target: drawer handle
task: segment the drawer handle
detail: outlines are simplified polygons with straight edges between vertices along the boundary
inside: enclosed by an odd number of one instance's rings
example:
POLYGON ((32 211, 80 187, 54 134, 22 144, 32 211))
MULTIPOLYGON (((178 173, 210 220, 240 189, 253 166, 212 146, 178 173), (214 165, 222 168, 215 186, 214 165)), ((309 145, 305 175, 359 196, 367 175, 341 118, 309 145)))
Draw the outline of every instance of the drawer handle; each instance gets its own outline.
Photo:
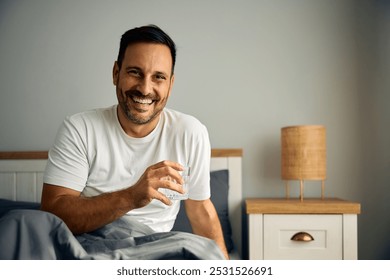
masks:
POLYGON ((295 241, 306 242, 314 241, 314 238, 309 233, 305 232, 299 232, 295 234, 291 237, 291 240, 295 241))

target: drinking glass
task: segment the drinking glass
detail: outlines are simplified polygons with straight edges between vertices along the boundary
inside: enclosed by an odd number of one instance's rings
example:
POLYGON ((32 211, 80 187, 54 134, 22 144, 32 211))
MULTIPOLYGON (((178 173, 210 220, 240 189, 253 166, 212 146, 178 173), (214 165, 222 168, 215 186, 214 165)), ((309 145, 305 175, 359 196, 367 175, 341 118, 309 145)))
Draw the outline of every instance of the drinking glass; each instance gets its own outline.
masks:
MULTIPOLYGON (((163 193, 166 197, 172 200, 184 200, 188 199, 188 186, 190 174, 190 167, 188 166, 183 166, 184 168, 184 170, 180 172, 183 180, 184 182, 182 186, 184 193, 182 194, 178 192, 168 189, 164 188, 160 188, 159 191, 163 193)), ((164 178, 164 180, 172 180, 169 176, 168 178, 164 178)))

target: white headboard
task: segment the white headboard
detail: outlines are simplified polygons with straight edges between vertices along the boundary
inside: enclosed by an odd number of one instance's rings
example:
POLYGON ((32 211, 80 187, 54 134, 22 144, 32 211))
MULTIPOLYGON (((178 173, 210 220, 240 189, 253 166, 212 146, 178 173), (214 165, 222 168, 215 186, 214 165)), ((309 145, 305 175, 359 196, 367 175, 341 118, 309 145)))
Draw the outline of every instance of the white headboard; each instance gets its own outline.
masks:
MULTIPOLYGON (((48 153, 47 151, 28 151, 26 152, 0 152, 0 198, 8 199, 18 201, 40 202, 43 183, 43 173, 45 169, 48 153)), ((242 159, 243 149, 212 149, 211 171, 227 169, 229 172, 229 213, 233 234, 233 240, 238 250, 239 255, 242 256, 242 159)))
POLYGON ((0 152, 0 198, 3 198, 18 201, 40 202, 43 183, 43 173, 45 169, 48 153, 44 151, 33 152, 0 152))

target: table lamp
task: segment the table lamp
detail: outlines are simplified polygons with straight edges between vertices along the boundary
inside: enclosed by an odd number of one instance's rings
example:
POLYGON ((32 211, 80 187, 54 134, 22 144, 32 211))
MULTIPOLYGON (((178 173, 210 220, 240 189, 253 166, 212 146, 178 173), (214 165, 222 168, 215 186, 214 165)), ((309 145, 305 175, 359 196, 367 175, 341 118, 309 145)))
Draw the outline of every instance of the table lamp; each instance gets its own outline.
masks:
POLYGON ((303 201, 304 180, 321 180, 321 198, 324 199, 324 193, 326 174, 326 130, 324 126, 318 125, 300 125, 296 126, 283 127, 281 130, 281 171, 282 179, 286 180, 286 196, 288 199, 290 190, 289 183, 290 180, 300 180, 300 200, 303 201))

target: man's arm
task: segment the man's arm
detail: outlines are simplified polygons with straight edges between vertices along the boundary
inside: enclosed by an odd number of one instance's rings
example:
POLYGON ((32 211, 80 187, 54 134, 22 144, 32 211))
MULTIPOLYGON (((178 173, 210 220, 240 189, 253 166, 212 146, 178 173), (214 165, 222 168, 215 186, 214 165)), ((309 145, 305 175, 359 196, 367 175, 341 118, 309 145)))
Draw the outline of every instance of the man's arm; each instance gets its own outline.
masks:
POLYGON ((132 206, 130 202, 131 200, 127 198, 126 190, 110 193, 103 194, 95 197, 89 198, 80 196, 80 192, 64 187, 44 184, 42 194, 41 209, 45 211, 53 213, 62 219, 73 233, 78 234, 91 231, 115 220, 126 213, 126 212, 131 210, 132 206))
POLYGON ((169 206, 172 202, 157 189, 162 187, 177 191, 182 193, 181 183, 182 179, 178 171, 182 170, 181 165, 168 161, 163 161, 148 168, 134 186, 114 192, 106 193, 92 197, 82 197, 79 192, 65 187, 46 184, 43 187, 41 205, 41 209, 53 213, 62 219, 73 233, 78 234, 92 231, 117 219, 133 209, 144 207, 154 199, 157 199, 169 206), (160 180, 162 177, 170 176, 176 180, 179 184, 166 180, 160 180))
POLYGON ((229 259, 228 253, 225 244, 222 231, 221 225, 217 214, 215 208, 210 199, 199 201, 189 199, 185 201, 185 207, 188 218, 191 224, 192 229, 195 234, 209 238, 214 240, 220 248, 225 256, 226 259, 229 259))

